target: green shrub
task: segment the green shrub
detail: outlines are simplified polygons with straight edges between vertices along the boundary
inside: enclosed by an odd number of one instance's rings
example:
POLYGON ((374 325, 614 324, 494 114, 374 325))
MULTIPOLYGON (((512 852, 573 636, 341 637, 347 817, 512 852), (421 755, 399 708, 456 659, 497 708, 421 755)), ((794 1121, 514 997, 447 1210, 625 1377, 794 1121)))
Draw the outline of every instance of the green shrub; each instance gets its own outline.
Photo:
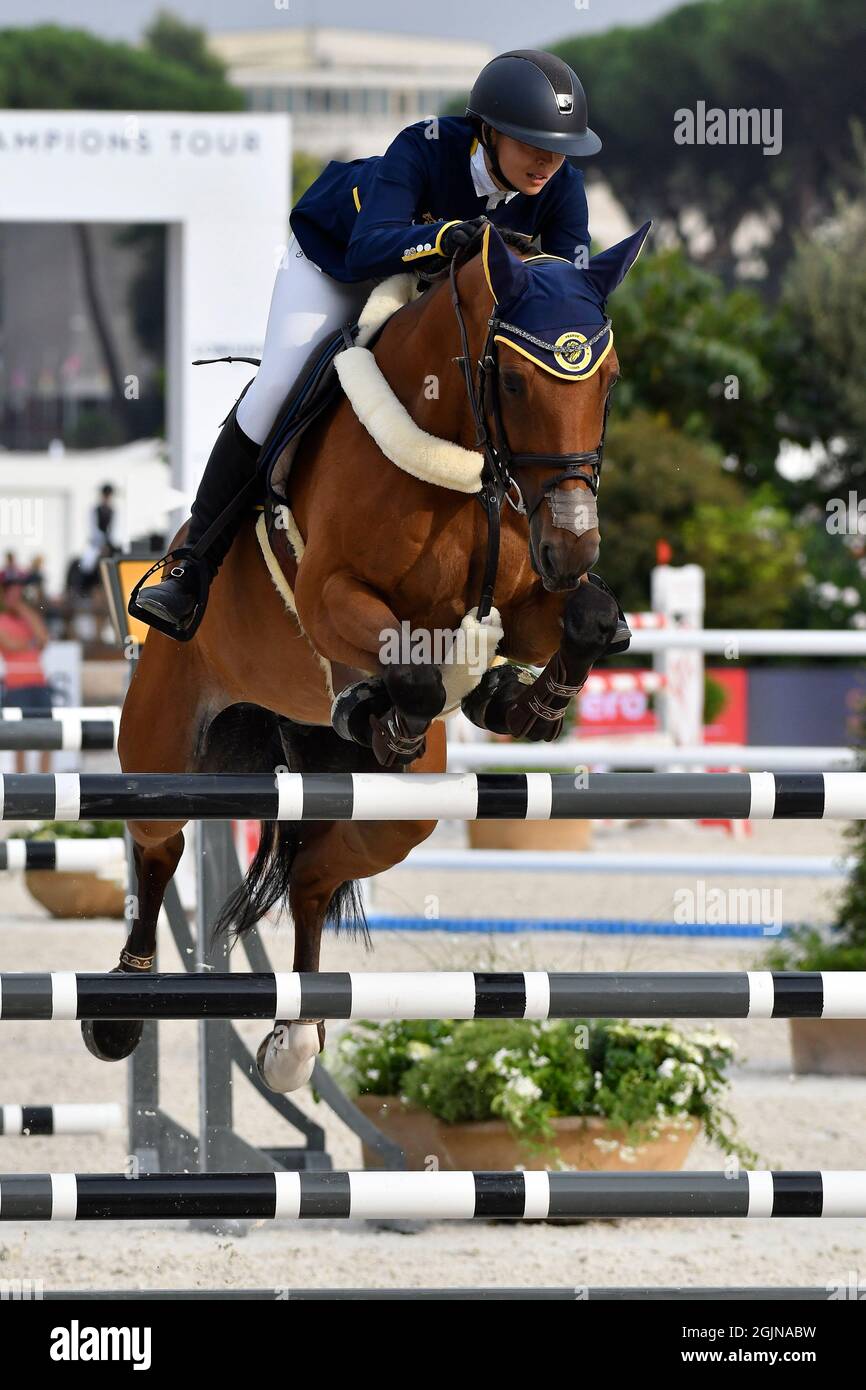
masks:
POLYGON ((530 1141, 549 1140, 554 1134, 553 1119, 572 1116, 602 1117, 626 1133, 629 1143, 656 1136, 660 1123, 699 1119, 707 1136, 727 1152, 749 1161, 755 1156, 734 1139, 731 1117, 719 1104, 719 1096, 728 1083, 724 1073, 733 1055, 733 1043, 707 1027, 689 1036, 667 1024, 650 1025, 621 1021, 548 1020, 542 1021, 487 1020, 459 1022, 358 1022, 339 1037, 334 1068, 345 1088, 354 1094, 397 1095, 449 1124, 503 1119, 515 1135, 530 1141))
MULTIPOLYGON (((760 968, 778 970, 833 971, 866 971, 866 821, 854 820, 843 831, 853 859, 853 866, 840 897, 832 924, 825 930, 806 925, 791 927, 785 940, 776 943, 760 962, 760 968)), ((857 733, 857 768, 861 773, 866 771, 866 746, 864 742, 863 711, 861 706, 856 715, 857 733)))
POLYGON ((47 841, 63 838, 76 839, 86 839, 123 838, 126 824, 122 821, 88 821, 60 822, 43 822, 36 829, 16 831, 9 838, 24 838, 47 841))
POLYGON ((791 929, 786 941, 779 943, 768 952, 762 963, 762 968, 773 970, 834 971, 866 971, 866 945, 842 941, 829 937, 814 927, 800 926, 791 929))

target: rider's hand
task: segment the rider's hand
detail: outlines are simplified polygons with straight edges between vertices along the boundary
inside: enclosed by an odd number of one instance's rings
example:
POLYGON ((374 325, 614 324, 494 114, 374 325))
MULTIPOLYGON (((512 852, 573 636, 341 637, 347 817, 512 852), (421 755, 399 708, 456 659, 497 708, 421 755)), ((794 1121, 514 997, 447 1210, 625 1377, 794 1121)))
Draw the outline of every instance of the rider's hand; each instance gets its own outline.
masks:
POLYGON ((440 238, 439 247, 441 254, 448 259, 452 258, 458 250, 466 246, 482 232, 488 221, 487 217, 481 216, 476 218, 456 223, 445 230, 440 238))

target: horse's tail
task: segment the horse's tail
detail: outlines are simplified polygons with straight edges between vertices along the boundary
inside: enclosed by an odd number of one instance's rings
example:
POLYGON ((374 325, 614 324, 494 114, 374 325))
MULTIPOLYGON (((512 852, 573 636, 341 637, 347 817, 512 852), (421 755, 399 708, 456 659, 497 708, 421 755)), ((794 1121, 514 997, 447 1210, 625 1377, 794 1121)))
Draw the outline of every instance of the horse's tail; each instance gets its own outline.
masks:
MULTIPOLYGON (((289 764, 293 770, 322 772, 346 770, 347 756, 351 758, 352 748, 329 728, 300 725, 254 705, 236 705, 220 714, 210 727, 205 760, 209 770, 228 772, 274 771, 289 764)), ((287 905, 296 855, 313 823, 262 822, 259 844, 242 882, 229 896, 214 925, 214 934, 228 933, 238 938, 249 932, 270 910, 287 905)), ((336 888, 328 905, 324 925, 368 937, 366 919, 358 885, 348 880, 336 888)))
MULTIPOLYGON (((215 924, 215 932, 229 931, 238 938, 248 932, 272 909, 287 903, 291 885, 293 863, 303 839, 304 825, 290 822, 262 822, 259 844, 243 881, 229 897, 215 924)), ((366 918, 358 884, 350 879, 337 886, 331 897, 325 916, 324 926, 368 937, 366 918)))

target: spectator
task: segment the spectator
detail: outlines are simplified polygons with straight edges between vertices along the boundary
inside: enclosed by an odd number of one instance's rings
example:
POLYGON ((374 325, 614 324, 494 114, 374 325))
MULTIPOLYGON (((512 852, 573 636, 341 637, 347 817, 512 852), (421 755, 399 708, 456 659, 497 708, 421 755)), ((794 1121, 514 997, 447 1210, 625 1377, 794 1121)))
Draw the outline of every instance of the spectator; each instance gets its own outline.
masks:
MULTIPOLYGON (((20 579, 13 573, 9 579, 7 569, 0 578, 0 650, 5 668, 3 691, 3 707, 18 706, 43 710, 51 708, 51 694, 40 656, 49 639, 48 632, 40 613, 24 599, 20 579)), ((40 754, 39 769, 42 773, 50 771, 50 753, 44 751, 40 754)), ((16 772, 26 771, 26 754, 19 750, 16 754, 16 772)))
POLYGON ((46 603, 46 581, 44 556, 37 555, 32 558, 29 570, 22 582, 24 586, 24 598, 32 606, 38 608, 44 608, 46 603))
POLYGON ((112 532, 115 516, 113 501, 114 489, 111 484, 105 484, 100 490, 100 500, 92 510, 89 523, 87 544, 80 563, 81 588, 84 593, 90 592, 97 582, 99 561, 117 553, 119 548, 114 542, 112 532))
POLYGON ((0 584, 18 582, 22 582, 25 577, 25 572, 19 565, 14 551, 8 551, 5 553, 3 566, 0 572, 0 584))

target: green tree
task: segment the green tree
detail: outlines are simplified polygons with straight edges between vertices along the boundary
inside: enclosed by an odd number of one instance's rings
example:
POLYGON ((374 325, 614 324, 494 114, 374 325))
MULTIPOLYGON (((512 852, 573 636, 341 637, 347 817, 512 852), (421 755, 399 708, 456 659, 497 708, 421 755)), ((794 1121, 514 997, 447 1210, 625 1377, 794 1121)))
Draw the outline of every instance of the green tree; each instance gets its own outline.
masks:
POLYGON ((148 50, 162 59, 180 64, 208 81, 221 82, 225 77, 225 64, 207 47, 207 35, 205 29, 187 24, 165 10, 158 13, 154 21, 143 33, 148 50))
POLYGON ((704 565, 706 577, 707 626, 773 628, 784 626, 794 592, 803 585, 804 575, 801 539, 787 510, 779 503, 771 487, 766 485, 732 507, 706 501, 696 503, 694 514, 682 523, 683 559, 704 565))
POLYGON ((781 357, 779 341, 788 324, 768 312, 760 297, 750 289, 727 290, 721 278, 689 262, 682 249, 672 248, 642 255, 617 294, 613 307, 615 338, 623 375, 617 390, 617 410, 643 409, 660 415, 691 437, 715 443, 734 463, 744 479, 751 481, 772 476, 780 439, 777 421, 780 400, 788 390, 786 376, 776 366, 781 357))
POLYGON ((793 592, 787 620, 789 626, 841 629, 859 624, 866 610, 866 546, 863 535, 838 534, 832 526, 828 526, 828 514, 817 505, 808 505, 798 518, 798 529, 803 557, 804 578, 801 586, 793 592))
POLYGON ((681 530, 699 498, 734 505, 742 492, 733 478, 722 473, 720 452, 708 443, 688 438, 671 427, 663 417, 637 410, 625 419, 615 409, 608 428, 604 474, 598 501, 602 541, 599 569, 628 610, 648 607, 648 576, 655 563, 657 541, 665 538, 675 549, 675 563, 682 563, 681 530))
POLYGON ((324 166, 320 159, 302 150, 294 150, 292 164, 292 199, 294 205, 318 177, 324 166))
POLYGON ((854 128, 858 160, 857 184, 853 197, 840 192, 835 203, 835 217, 814 234, 800 237, 784 286, 783 306, 789 326, 790 369, 795 385, 786 423, 792 436, 807 444, 818 438, 827 448, 827 461, 814 481, 810 479, 801 489, 804 500, 814 496, 816 483, 824 497, 866 485, 866 393, 863 389, 863 365, 866 360, 866 139, 862 127, 854 128))
POLYGON ((599 160, 591 162, 636 222, 652 214, 668 234, 686 242, 688 219, 698 212, 710 234, 701 259, 731 279, 741 264, 735 239, 749 213, 759 216, 771 239, 762 254, 771 284, 776 285, 793 249, 793 233, 815 226, 831 208, 835 189, 850 179, 850 119, 862 110, 862 75, 866 65, 866 21, 861 0, 723 0, 704 0, 681 7, 642 27, 621 28, 561 43, 556 50, 579 71, 589 93, 591 123, 606 145, 599 160), (712 145, 675 143, 673 136, 677 109, 695 110, 699 100, 709 108, 782 110, 782 152, 765 157, 760 144, 712 145))
POLYGON ((599 569, 627 610, 648 607, 648 576, 656 561, 657 541, 666 540, 672 547, 674 564, 701 563, 707 571, 707 626, 777 626, 787 610, 793 588, 801 583, 800 541, 789 515, 768 489, 750 495, 733 475, 722 470, 720 452, 708 443, 692 439, 673 429, 665 420, 638 410, 626 419, 611 418, 603 483, 600 495, 601 553, 599 569))
POLYGON ((227 111, 243 109, 243 95, 227 83, 221 72, 206 77, 186 62, 148 48, 104 40, 84 31, 43 24, 30 28, 0 30, 0 106, 15 109, 87 109, 227 111))
MULTIPOLYGON (((242 94, 227 83, 221 62, 207 52, 204 32, 162 12, 148 31, 144 48, 107 41, 86 32, 52 25, 0 30, 0 107, 16 109, 53 109, 234 111, 243 108, 242 94)), ((114 442, 136 432, 138 411, 124 397, 112 327, 95 271, 95 251, 91 227, 78 223, 73 232, 88 313, 111 387, 112 423, 92 420, 83 437, 100 442, 114 442)), ((161 228, 139 228, 117 234, 120 240, 139 247, 140 266, 130 288, 133 321, 144 345, 152 348, 164 338, 164 234, 161 228)))

